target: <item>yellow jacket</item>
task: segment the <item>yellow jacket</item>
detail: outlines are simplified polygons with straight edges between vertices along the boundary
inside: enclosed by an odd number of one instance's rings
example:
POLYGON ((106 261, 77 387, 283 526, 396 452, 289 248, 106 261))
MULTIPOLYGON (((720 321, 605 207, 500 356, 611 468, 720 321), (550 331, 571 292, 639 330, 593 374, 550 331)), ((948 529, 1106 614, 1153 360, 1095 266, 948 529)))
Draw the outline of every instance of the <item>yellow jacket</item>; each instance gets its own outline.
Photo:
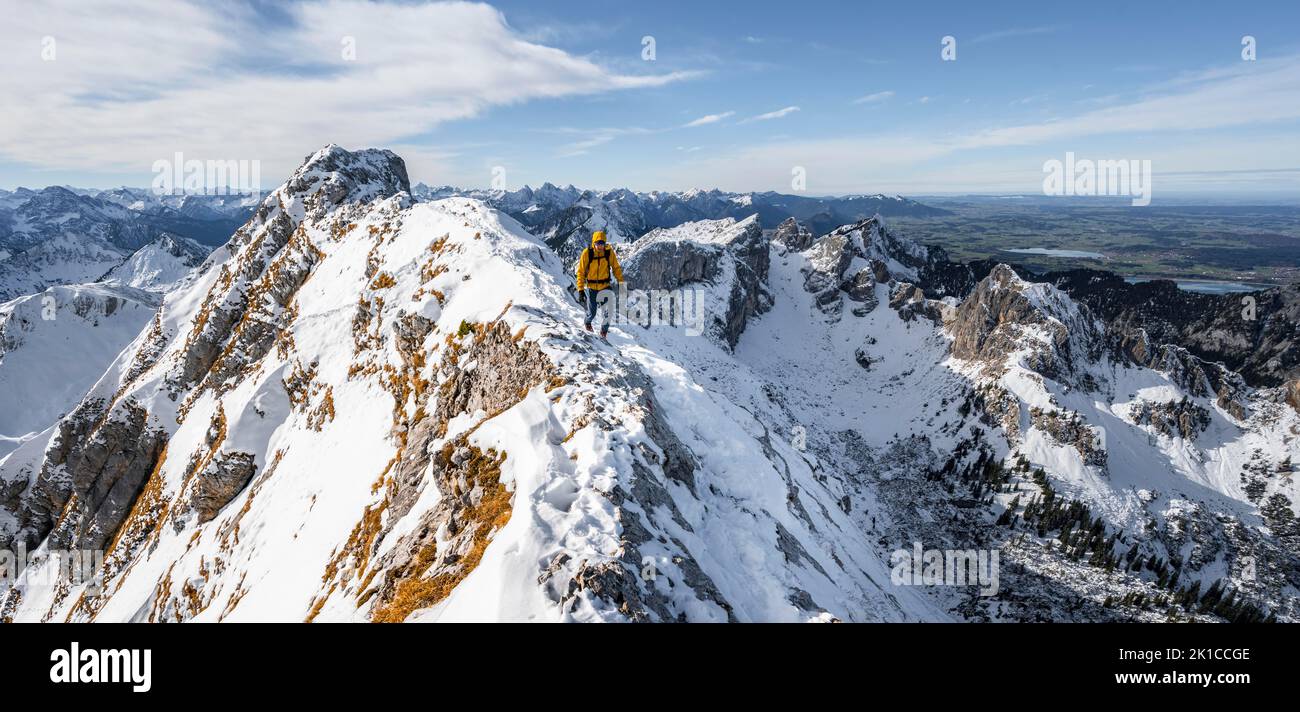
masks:
POLYGON ((586 289, 601 290, 607 288, 611 281, 611 272, 618 281, 624 281, 621 267, 612 247, 607 246, 598 254, 595 245, 597 237, 593 235, 592 245, 583 251, 578 262, 576 273, 576 286, 578 290, 586 289))

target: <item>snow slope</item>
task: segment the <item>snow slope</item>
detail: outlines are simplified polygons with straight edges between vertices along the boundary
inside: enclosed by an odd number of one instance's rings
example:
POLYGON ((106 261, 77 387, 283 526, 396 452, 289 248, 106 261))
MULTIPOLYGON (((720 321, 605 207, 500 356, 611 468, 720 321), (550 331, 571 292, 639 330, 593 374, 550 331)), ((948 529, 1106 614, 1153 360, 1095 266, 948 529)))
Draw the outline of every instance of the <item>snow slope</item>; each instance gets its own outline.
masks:
POLYGON ((56 287, 0 305, 0 402, 6 405, 0 412, 0 458, 20 443, 49 427, 80 400, 112 361, 151 320, 160 301, 152 295, 136 289, 94 284, 56 287))
POLYGON ((192 240, 174 235, 164 235, 134 252, 123 262, 112 269, 99 280, 104 283, 163 293, 170 291, 187 279, 209 253, 209 249, 192 240))

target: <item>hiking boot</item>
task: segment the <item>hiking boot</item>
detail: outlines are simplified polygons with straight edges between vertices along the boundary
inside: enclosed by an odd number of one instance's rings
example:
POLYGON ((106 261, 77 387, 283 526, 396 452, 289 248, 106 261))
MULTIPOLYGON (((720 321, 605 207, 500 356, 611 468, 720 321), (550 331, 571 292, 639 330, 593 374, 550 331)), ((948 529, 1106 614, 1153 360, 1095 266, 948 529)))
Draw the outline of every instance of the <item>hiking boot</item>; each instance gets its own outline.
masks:
POLYGON ((587 332, 592 332, 593 330, 591 324, 585 322, 584 327, 587 332))

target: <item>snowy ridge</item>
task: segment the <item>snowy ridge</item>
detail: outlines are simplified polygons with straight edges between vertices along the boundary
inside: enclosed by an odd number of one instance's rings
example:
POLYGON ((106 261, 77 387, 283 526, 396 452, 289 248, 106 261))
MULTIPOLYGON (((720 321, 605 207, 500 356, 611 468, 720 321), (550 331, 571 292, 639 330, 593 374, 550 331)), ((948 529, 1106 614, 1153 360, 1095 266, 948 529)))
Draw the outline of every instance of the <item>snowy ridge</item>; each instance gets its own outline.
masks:
POLYGON ((724 245, 734 241, 739 234, 753 229, 757 224, 757 216, 751 216, 738 221, 732 217, 718 220, 707 220, 689 223, 677 227, 656 229, 642 237, 634 247, 641 250, 645 245, 660 242, 687 242, 717 245, 724 245))
POLYGON ((170 291, 187 279, 211 251, 197 242, 179 236, 163 235, 153 242, 142 247, 102 277, 99 281, 107 284, 120 285, 162 293, 170 291))
MULTIPOLYGON (((563 289, 568 269, 515 222, 473 200, 451 199, 405 208, 402 193, 384 197, 364 175, 384 157, 330 155, 330 163, 361 168, 361 174, 308 165, 301 193, 290 180, 194 284, 167 297, 156 338, 142 340, 112 368, 123 385, 103 381, 95 390, 127 410, 142 408, 155 439, 165 441, 131 511, 70 510, 52 537, 103 538, 111 544, 105 597, 90 600, 75 588, 18 588, 4 613, 16 619, 175 620, 308 619, 472 619, 799 620, 822 617, 907 619, 910 608, 879 588, 888 568, 866 548, 863 536, 816 487, 812 466, 738 408, 697 387, 680 367, 627 341, 631 359, 574 328, 580 316, 563 289), (289 264, 309 264, 290 300, 268 317, 290 316, 270 349, 246 343, 250 327, 230 331, 224 352, 201 374, 191 369, 223 306, 253 300, 258 280, 291 272, 289 264), (461 503, 448 473, 502 458, 494 479, 479 468, 461 473, 478 505, 461 503), (513 515, 478 526, 478 507, 501 496, 508 491, 513 515), (325 210, 321 201, 331 195, 375 196, 369 204, 348 198, 325 210), (98 533, 93 523, 121 515, 117 531, 98 533), (501 370, 515 361, 534 365, 535 374, 501 370), (231 278, 256 261, 265 267, 241 280, 231 278), (222 360, 242 353, 235 379, 222 360), (523 357, 487 359, 494 349, 524 353, 523 357), (650 562, 660 573, 650 581, 638 574, 650 562), (733 566, 738 557, 750 563, 744 576, 733 566), (435 583, 457 581, 445 597, 435 583)), ((58 484, 47 456, 32 489, 43 497, 58 484)), ((38 518, 30 500, 17 518, 29 534, 38 518)))

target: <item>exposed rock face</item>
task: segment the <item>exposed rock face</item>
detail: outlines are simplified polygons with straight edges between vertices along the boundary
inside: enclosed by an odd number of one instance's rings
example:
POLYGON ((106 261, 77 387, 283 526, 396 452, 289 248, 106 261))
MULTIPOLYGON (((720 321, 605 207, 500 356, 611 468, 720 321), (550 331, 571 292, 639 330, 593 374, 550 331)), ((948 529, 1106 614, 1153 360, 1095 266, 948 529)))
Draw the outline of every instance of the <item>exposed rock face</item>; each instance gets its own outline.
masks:
POLYGON ((556 375, 553 364, 533 342, 517 343, 505 323, 482 326, 457 360, 445 361, 442 369, 445 380, 439 390, 434 416, 437 421, 445 423, 457 414, 483 411, 491 415, 497 414, 520 400, 529 388, 546 382, 556 375), (472 371, 462 370, 465 364, 478 364, 472 371))
POLYGON ((1162 403, 1153 403, 1144 401, 1133 411, 1132 416, 1137 425, 1150 425, 1157 433, 1170 437, 1181 437, 1188 440, 1193 439, 1210 425, 1210 412, 1185 398, 1180 401, 1170 401, 1162 403))
POLYGON ((937 323, 943 323, 946 314, 952 310, 946 304, 927 299, 923 291, 917 286, 906 282, 895 284, 890 296, 889 306, 896 311, 904 321, 911 321, 919 317, 926 318, 937 323))
POLYGON ((773 242, 793 251, 801 251, 808 248, 812 244, 814 237, 813 232, 792 217, 786 219, 777 226, 772 237, 773 242))
MULTIPOLYGON (((239 229, 225 248, 230 259, 209 291, 167 378, 174 401, 183 393, 194 399, 193 386, 202 383, 219 389, 266 356, 291 315, 287 308, 295 291, 306 280, 318 254, 297 232, 302 220, 291 217, 284 203, 301 203, 307 214, 319 217, 343 204, 396 196, 409 188, 402 159, 387 151, 351 152, 329 145, 308 159, 281 189, 266 198, 248 224, 239 229)), ((48 535, 52 544, 65 548, 102 549, 126 518, 168 441, 167 426, 131 398, 88 398, 59 423, 56 437, 31 481, 30 490, 17 498, 18 539, 33 546, 48 535)), ((202 517, 210 517, 245 486, 254 473, 251 455, 217 451, 219 441, 204 462, 189 501, 202 517)), ((145 375, 159 348, 146 340, 128 374, 131 379, 145 375)), ((129 390, 129 379, 118 394, 129 390)))
POLYGON ((1035 407, 1030 410, 1031 423, 1036 428, 1044 432, 1056 442, 1073 448, 1077 451, 1085 464, 1105 468, 1108 460, 1105 443, 1095 430, 1079 417, 1078 413, 1053 409, 1042 409, 1035 407))
POLYGON ((960 359, 983 363, 990 373, 998 372, 1004 367, 1009 356, 1023 351, 1024 364, 1032 370, 1059 381, 1074 382, 1075 366, 1095 360, 1100 354, 1100 334, 1091 317, 1077 307, 1063 294, 1050 285, 1025 283, 1010 267, 1000 265, 984 279, 958 308, 948 327, 953 337, 952 354, 960 359))
POLYGON ((676 290, 695 287, 705 287, 694 296, 705 299, 705 311, 712 316, 713 328, 719 339, 730 348, 734 348, 749 318, 768 309, 772 302, 766 286, 770 256, 768 241, 764 239, 756 217, 737 222, 731 219, 694 223, 678 228, 654 230, 622 250, 621 262, 632 288, 640 290, 676 290))
POLYGON ((58 434, 45 455, 45 459, 28 495, 24 497, 18 512, 19 530, 15 538, 33 548, 48 535, 52 548, 101 550, 125 518, 151 471, 167 440, 166 432, 150 424, 147 412, 132 403, 119 403, 107 414, 101 401, 86 401, 59 424, 58 434))
MULTIPOLYGON (((416 413, 432 407, 432 413, 411 423, 398 423, 405 433, 402 447, 392 466, 392 483, 375 514, 383 511, 386 523, 375 530, 374 541, 380 541, 409 513, 425 486, 435 486, 442 496, 436 505, 422 514, 414 530, 402 536, 375 566, 385 574, 373 587, 357 592, 367 600, 374 597, 374 620, 399 623, 414 609, 434 605, 475 568, 492 533, 510 518, 512 496, 498 480, 504 455, 469 445, 466 433, 431 451, 453 417, 484 411, 490 418, 519 402, 532 387, 555 382, 557 369, 535 342, 518 340, 503 321, 476 325, 453 343, 440 366, 442 385, 436 389, 417 389, 416 413)), ((404 314, 394 324, 397 350, 412 372, 418 373, 434 323, 418 315, 404 314)), ((344 553, 363 563, 371 552, 364 548, 344 553)), ((400 391, 393 397, 404 400, 405 393, 400 391)))
POLYGON ((808 253, 809 267, 804 273, 804 289, 815 295, 816 304, 825 314, 833 319, 838 319, 843 307, 843 300, 840 293, 845 280, 844 273, 852 262, 858 251, 853 240, 855 233, 837 230, 818 240, 808 253))
MULTIPOLYGON (((875 285, 903 281, 922 287, 930 280, 934 259, 931 248, 922 247, 890 232, 877 216, 841 227, 816 240, 806 251, 808 266, 804 271, 804 288, 815 296, 818 307, 833 321, 839 318, 846 298, 862 305, 853 308, 853 313, 860 316, 873 310, 876 306, 875 285)), ((937 288, 940 295, 944 289, 937 288)))
POLYGON ((987 424, 1001 428, 1010 443, 1017 444, 1021 441, 1022 433, 1021 419, 1022 415, 1020 400, 1014 395, 996 382, 988 382, 980 386, 970 397, 971 406, 987 424))
POLYGON ((250 453, 240 452, 222 453, 214 458, 209 466, 198 475, 191 496, 191 503, 198 515, 198 521, 202 523, 210 521, 250 482, 256 472, 255 456, 250 453))
POLYGON ((476 567, 491 535, 508 521, 511 514, 511 495, 500 482, 500 468, 506 456, 470 446, 463 437, 448 443, 433 456, 433 484, 443 496, 438 505, 423 514, 416 532, 403 538, 383 562, 384 576, 372 593, 375 603, 373 619, 378 622, 401 622, 415 609, 431 606, 446 597, 456 585, 476 567))
POLYGON ((308 219, 319 219, 334 208, 346 202, 361 203, 402 193, 410 194, 409 180, 403 160, 391 151, 373 150, 352 152, 332 144, 305 158, 304 164, 289 179, 283 188, 288 194, 301 197, 308 210, 308 219))
MULTIPOLYGON (((291 324, 293 313, 289 307, 294 295, 306 280, 320 257, 320 253, 304 240, 290 238, 265 271, 238 300, 244 307, 240 320, 234 327, 233 335, 225 340, 220 353, 210 362, 205 384, 221 391, 237 380, 243 370, 260 361, 270 350, 284 328, 291 324)), ((207 362, 213 354, 207 341, 196 342, 200 362, 207 362)))
POLYGON ((1148 334, 1143 330, 1111 334, 1112 347, 1123 357, 1134 364, 1166 373, 1174 383, 1193 396, 1214 397, 1218 405, 1239 421, 1248 417, 1247 397, 1248 387, 1241 375, 1229 370, 1219 363, 1207 363, 1180 346, 1168 344, 1152 345, 1148 334))
POLYGON ((1174 282, 1163 280, 1131 284, 1114 274, 1090 269, 1044 274, 1041 279, 1052 282, 1085 304, 1115 332, 1145 330, 1153 342, 1177 344, 1201 359, 1212 362, 1223 362, 1229 369, 1239 372, 1252 386, 1275 386, 1300 376, 1300 333, 1294 328, 1300 321, 1300 284, 1247 294, 1211 295, 1180 290, 1174 282))

